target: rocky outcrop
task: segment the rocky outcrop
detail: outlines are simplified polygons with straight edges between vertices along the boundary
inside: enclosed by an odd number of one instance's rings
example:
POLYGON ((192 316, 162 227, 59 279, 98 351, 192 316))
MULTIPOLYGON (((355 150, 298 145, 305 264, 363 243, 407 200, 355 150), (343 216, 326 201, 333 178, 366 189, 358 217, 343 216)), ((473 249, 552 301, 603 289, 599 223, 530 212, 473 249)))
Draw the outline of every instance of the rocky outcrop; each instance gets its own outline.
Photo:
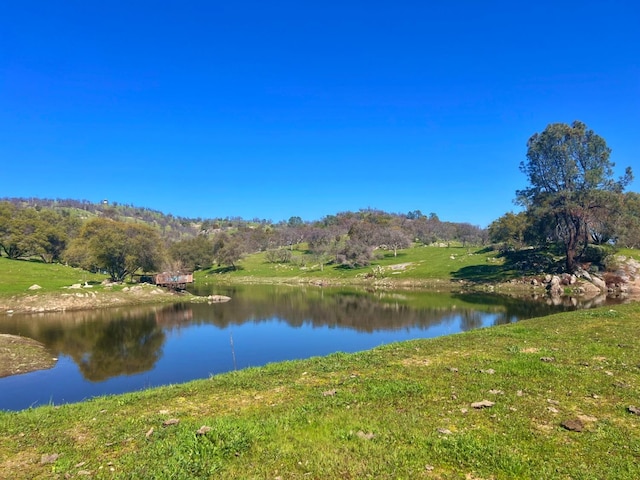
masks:
POLYGON ((640 263, 634 259, 621 256, 616 256, 608 259, 607 264, 608 270, 602 274, 598 274, 581 269, 576 270, 575 274, 547 275, 540 281, 532 281, 532 285, 536 286, 540 283, 544 285, 550 297, 555 298, 563 295, 568 291, 589 298, 603 295, 616 296, 631 296, 635 298, 640 298, 640 263))
POLYGON ((618 255, 607 259, 608 272, 604 276, 606 283, 608 293, 610 294, 630 297, 636 299, 640 298, 640 262, 634 258, 618 255))

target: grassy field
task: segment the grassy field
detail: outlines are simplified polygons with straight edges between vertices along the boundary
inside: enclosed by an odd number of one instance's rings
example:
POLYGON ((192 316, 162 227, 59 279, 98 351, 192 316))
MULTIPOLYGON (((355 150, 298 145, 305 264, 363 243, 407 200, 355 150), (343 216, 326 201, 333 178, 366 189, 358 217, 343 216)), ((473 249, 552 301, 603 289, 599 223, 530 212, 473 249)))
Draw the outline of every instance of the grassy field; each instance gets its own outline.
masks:
POLYGON ((217 376, 201 381, 57 407, 44 407, 16 413, 0 413, 0 478, 26 479, 43 478, 176 479, 228 478, 267 479, 423 478, 430 479, 640 479, 640 417, 634 407, 640 407, 640 304, 635 303, 608 308, 568 313, 439 338, 395 344, 356 354, 338 354, 301 361, 280 363, 217 376))
MULTIPOLYGON (((490 283, 495 284, 538 274, 554 262, 560 262, 559 258, 552 258, 547 254, 537 254, 532 251, 526 251, 507 257, 489 248, 453 246, 448 247, 428 246, 419 246, 399 251, 396 257, 392 251, 377 251, 377 257, 370 266, 358 268, 347 268, 337 265, 325 265, 322 269, 318 263, 311 262, 302 244, 292 250, 292 261, 285 263, 271 263, 267 261, 265 252, 247 255, 237 263, 236 268, 216 267, 195 272, 195 278, 197 283, 247 283, 256 282, 279 283, 295 283, 324 282, 336 285, 372 284, 381 285, 388 284, 424 287, 446 287, 447 283, 462 281, 483 284, 490 283), (543 258, 540 262, 522 260, 528 257, 543 258)), ((28 293, 59 291, 62 287, 84 282, 97 283, 105 279, 105 275, 94 274, 81 270, 57 264, 51 265, 30 261, 18 261, 0 257, 0 295, 11 295, 28 293), (44 288, 33 292, 27 290, 34 282, 44 288)), ((640 251, 627 249, 618 253, 640 260, 640 251)))
POLYGON ((369 267, 347 268, 337 265, 325 265, 322 269, 319 264, 309 261, 309 257, 304 254, 304 245, 292 251, 292 261, 285 263, 271 263, 267 261, 265 253, 248 255, 238 262, 237 268, 221 267, 197 272, 196 279, 203 282, 251 282, 266 279, 277 282, 302 283, 313 281, 325 281, 335 284, 346 284, 380 282, 410 283, 414 282, 428 286, 432 282, 465 279, 465 272, 472 273, 477 277, 483 276, 485 281, 502 281, 517 277, 520 273, 505 265, 504 259, 500 257, 497 251, 475 247, 453 246, 449 247, 421 246, 399 251, 396 257, 392 251, 378 251, 378 257, 369 267))
POLYGON ((100 282, 105 279, 106 275, 93 274, 84 270, 70 267, 59 264, 46 264, 35 261, 11 260, 0 256, 0 295, 12 295, 30 293, 46 293, 54 291, 60 291, 61 288, 75 284, 89 282, 100 282), (36 283, 42 289, 31 291, 27 289, 36 283))

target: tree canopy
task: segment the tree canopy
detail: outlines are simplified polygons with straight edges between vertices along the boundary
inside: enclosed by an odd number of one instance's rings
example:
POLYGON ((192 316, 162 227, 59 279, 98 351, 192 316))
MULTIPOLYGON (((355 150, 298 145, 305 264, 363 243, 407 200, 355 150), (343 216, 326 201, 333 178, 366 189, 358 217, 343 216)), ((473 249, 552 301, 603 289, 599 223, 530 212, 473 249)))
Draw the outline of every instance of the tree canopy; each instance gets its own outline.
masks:
POLYGON ((79 236, 73 241, 69 249, 67 260, 88 269, 104 269, 110 276, 113 281, 122 281, 126 276, 134 273, 139 269, 146 271, 152 271, 159 267, 163 259, 163 244, 157 231, 146 225, 134 223, 117 221, 106 218, 96 218, 85 223, 81 229, 79 236))
POLYGON ((520 169, 528 178, 529 186, 517 192, 517 201, 527 209, 527 214, 543 222, 531 222, 549 230, 541 233, 556 240, 563 246, 566 259, 566 270, 572 272, 576 269, 578 259, 593 236, 601 233, 605 224, 602 220, 615 210, 623 190, 632 179, 631 169, 627 168, 624 176, 617 180, 612 179, 614 163, 610 161, 611 150, 604 139, 589 129, 579 120, 571 124, 557 123, 548 125, 542 133, 536 133, 528 140, 526 160, 520 163, 520 169))

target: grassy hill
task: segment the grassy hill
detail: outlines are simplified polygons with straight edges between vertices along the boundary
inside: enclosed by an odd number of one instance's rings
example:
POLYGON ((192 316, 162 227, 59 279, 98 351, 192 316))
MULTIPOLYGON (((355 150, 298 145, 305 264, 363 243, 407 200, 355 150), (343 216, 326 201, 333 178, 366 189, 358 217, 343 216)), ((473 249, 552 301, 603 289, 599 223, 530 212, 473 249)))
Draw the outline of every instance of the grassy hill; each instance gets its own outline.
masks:
POLYGON ((504 268, 504 259, 500 257, 497 251, 475 247, 452 246, 448 247, 428 246, 419 246, 399 251, 396 257, 391 251, 378 251, 378 257, 368 267, 350 268, 339 265, 326 265, 322 267, 308 258, 304 252, 304 243, 292 251, 292 260, 286 263, 269 263, 264 252, 246 256, 238 263, 235 269, 227 267, 213 268, 197 272, 197 278, 204 282, 227 281, 257 281, 264 279, 302 283, 317 280, 324 280, 334 283, 344 283, 382 281, 386 280, 400 283, 404 281, 411 282, 445 281, 454 280, 466 269, 485 270, 487 280, 493 279, 503 281, 518 274, 509 268, 504 268))
POLYGON ((74 268, 58 264, 46 264, 38 261, 12 260, 0 256, 0 295, 12 295, 30 293, 40 293, 59 292, 61 288, 74 284, 87 282, 91 283, 100 282, 105 279, 107 275, 94 274, 78 268, 74 268), (41 289, 33 291, 27 290, 34 284, 40 285, 41 289))

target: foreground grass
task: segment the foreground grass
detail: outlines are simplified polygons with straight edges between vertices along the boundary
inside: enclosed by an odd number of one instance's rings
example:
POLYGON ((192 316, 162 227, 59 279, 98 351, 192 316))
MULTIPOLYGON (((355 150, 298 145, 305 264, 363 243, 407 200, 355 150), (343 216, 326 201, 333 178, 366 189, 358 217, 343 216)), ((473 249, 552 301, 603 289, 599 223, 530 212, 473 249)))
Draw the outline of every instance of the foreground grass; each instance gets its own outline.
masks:
POLYGON ((267 479, 426 478, 640 479, 640 417, 627 409, 640 403, 640 304, 631 304, 608 309, 573 312, 445 337, 395 344, 356 354, 338 354, 303 361, 287 362, 216 376, 206 380, 130 394, 95 399, 83 403, 0 414, 0 478, 97 478, 124 479, 263 478, 267 479), (581 432, 567 430, 560 425, 567 420, 576 420, 584 426, 581 432), (485 399, 496 404, 478 410, 470 405, 485 399))

